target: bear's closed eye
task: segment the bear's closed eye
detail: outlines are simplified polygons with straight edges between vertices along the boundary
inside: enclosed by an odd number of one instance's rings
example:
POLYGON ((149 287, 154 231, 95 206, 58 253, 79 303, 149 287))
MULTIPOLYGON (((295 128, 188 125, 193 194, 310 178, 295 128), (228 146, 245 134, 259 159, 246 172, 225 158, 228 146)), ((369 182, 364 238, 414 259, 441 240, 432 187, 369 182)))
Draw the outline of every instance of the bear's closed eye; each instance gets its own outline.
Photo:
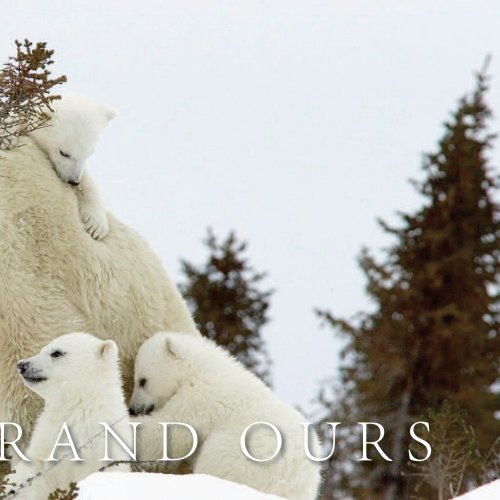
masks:
POLYGON ((54 351, 49 355, 53 358, 58 358, 63 356, 64 355, 61 351, 57 350, 54 351))

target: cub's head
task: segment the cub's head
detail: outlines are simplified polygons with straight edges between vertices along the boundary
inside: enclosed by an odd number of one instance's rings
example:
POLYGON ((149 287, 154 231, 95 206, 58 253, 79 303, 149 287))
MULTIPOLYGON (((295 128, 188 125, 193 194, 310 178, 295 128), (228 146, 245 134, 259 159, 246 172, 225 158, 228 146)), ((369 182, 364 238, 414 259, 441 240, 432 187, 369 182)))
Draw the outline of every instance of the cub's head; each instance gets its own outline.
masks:
POLYGON ((129 405, 129 411, 131 415, 149 414, 156 408, 161 408, 169 398, 173 396, 181 385, 185 382, 186 376, 189 372, 189 362, 185 354, 186 346, 178 340, 183 340, 189 335, 182 333, 159 332, 154 335, 143 344, 139 350, 135 361, 134 382, 134 390, 129 405))
POLYGON ((18 370, 23 379, 26 386, 46 400, 56 399, 63 394, 69 397, 73 394, 80 397, 84 396, 93 387, 102 387, 110 376, 115 376, 118 371, 118 348, 115 342, 111 340, 103 341, 87 333, 70 333, 57 338, 44 347, 36 356, 21 360, 17 364, 18 370))
POLYGON ((109 121, 116 116, 114 112, 103 105, 97 102, 79 95, 71 94, 63 94, 60 99, 53 102, 52 106, 54 111, 47 125, 31 133, 32 138, 46 152, 54 166, 56 172, 63 182, 76 186, 80 183, 87 159, 94 152, 99 136, 109 121))

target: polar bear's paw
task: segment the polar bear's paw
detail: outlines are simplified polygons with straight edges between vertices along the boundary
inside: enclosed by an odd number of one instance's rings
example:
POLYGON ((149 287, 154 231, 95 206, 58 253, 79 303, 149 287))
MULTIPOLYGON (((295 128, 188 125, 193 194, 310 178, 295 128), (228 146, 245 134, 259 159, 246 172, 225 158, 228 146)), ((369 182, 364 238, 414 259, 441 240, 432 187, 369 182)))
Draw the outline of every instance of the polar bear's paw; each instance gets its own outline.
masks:
POLYGON ((94 207, 87 205, 80 208, 80 216, 85 229, 90 236, 96 240, 100 240, 106 237, 109 231, 109 227, 106 213, 104 209, 94 207))

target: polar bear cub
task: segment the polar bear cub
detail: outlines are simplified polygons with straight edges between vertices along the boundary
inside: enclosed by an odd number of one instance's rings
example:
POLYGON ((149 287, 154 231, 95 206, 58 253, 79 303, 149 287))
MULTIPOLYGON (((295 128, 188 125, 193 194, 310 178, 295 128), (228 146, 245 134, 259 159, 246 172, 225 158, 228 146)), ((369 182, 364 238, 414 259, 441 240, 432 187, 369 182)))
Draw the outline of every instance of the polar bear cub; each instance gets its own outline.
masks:
MULTIPOLYGON (((62 94, 60 99, 52 102, 53 112, 48 111, 50 118, 44 126, 28 134, 32 139, 48 156, 57 174, 62 181, 74 187, 78 196, 80 217, 86 230, 93 238, 98 240, 104 238, 109 230, 106 212, 97 189, 85 168, 87 159, 93 154, 99 137, 108 122, 116 116, 114 112, 98 102, 77 94, 62 94)), ((18 142, 14 135, 8 144, 2 145, 1 149, 10 149, 16 146, 18 142)))
MULTIPOLYGON (((16 498, 35 500, 46 500, 49 494, 58 488, 67 489, 70 483, 76 482, 111 463, 102 460, 105 456, 105 435, 102 423, 106 423, 131 450, 133 437, 121 385, 117 344, 113 340, 103 341, 87 333, 72 333, 56 338, 33 357, 18 362, 18 369, 26 385, 45 400, 44 408, 36 423, 29 446, 25 454, 31 462, 19 461, 12 467, 16 470, 9 478, 9 484, 15 484, 16 498), (65 424, 71 436, 66 431, 61 432, 65 424), (67 446, 72 439, 74 448, 67 446), (58 461, 48 461, 52 457, 58 461), (63 442, 63 446, 54 446, 63 442)), ((125 461, 131 459, 113 436, 108 438, 108 457, 116 461, 125 461)), ((129 471, 129 464, 116 464, 110 470, 129 471)))
POLYGON ((89 175, 85 170, 86 161, 94 152, 99 136, 110 120, 116 116, 115 112, 97 102, 80 95, 72 94, 62 94, 61 99, 53 102, 54 112, 47 126, 34 131, 30 135, 35 142, 46 152, 54 166, 56 172, 62 181, 75 187, 78 196, 80 216, 86 230, 94 239, 101 239, 105 237, 109 230, 106 212, 97 189, 89 175))
MULTIPOLYGON (((296 500, 312 500, 316 498, 320 481, 320 470, 318 464, 307 459, 304 447, 304 416, 278 399, 266 385, 225 351, 208 339, 176 333, 159 332, 142 344, 136 357, 134 379, 134 391, 128 407, 132 415, 140 415, 134 420, 141 423, 138 432, 139 460, 156 460, 163 457, 163 426, 158 422, 179 422, 193 426, 198 436, 198 452, 190 458, 193 472, 208 474, 252 487, 258 490, 296 500), (256 462, 245 456, 241 447, 241 437, 245 429, 256 422, 269 422, 279 429, 283 439, 283 449, 272 461, 256 462)), ((271 427, 257 426, 248 434, 247 449, 256 459, 266 459, 275 453, 277 439, 271 427)), ((191 448, 190 439, 172 426, 168 433, 168 456, 174 458, 188 455, 191 448)), ((317 453, 319 446, 317 436, 313 434, 310 448, 317 453)))

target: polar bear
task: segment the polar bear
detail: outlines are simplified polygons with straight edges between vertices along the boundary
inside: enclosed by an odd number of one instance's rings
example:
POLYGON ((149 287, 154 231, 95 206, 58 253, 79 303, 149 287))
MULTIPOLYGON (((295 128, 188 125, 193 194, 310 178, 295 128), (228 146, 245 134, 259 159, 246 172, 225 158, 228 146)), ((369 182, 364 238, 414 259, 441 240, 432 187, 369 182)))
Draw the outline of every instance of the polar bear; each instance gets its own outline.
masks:
MULTIPOLYGON (((46 110, 49 117, 48 121, 41 127, 29 133, 34 142, 44 151, 52 163, 57 174, 63 182, 75 187, 79 200, 79 210, 80 216, 86 230, 93 238, 98 240, 104 238, 109 230, 106 212, 97 188, 85 168, 87 159, 91 156, 95 149, 99 136, 110 120, 117 116, 114 111, 93 100, 77 94, 61 94, 60 99, 52 101, 52 110, 46 110)), ((18 144, 17 136, 13 136, 4 149, 11 149, 18 144)))
POLYGON ((44 408, 36 423, 26 456, 31 462, 17 461, 15 467, 16 471, 8 477, 9 484, 15 484, 16 498, 30 500, 46 500, 51 492, 68 489, 70 483, 75 483, 106 466, 112 465, 109 470, 129 471, 130 466, 124 462, 131 458, 108 431, 101 424, 106 423, 129 448, 133 450, 133 430, 130 424, 122 390, 118 358, 118 347, 113 340, 103 341, 86 333, 70 333, 53 340, 35 356, 18 362, 17 366, 25 385, 45 400, 44 408), (106 457, 111 458, 113 462, 102 460, 106 457), (64 425, 68 429, 61 435, 64 425), (72 441, 73 448, 67 446, 72 441), (63 448, 56 444, 64 443, 63 448))
MULTIPOLYGON (((29 356, 60 335, 75 331, 86 331, 102 339, 115 339, 120 349, 126 395, 130 396, 133 385, 133 361, 140 344, 158 330, 171 329, 197 334, 196 326, 184 300, 166 273, 160 260, 143 238, 108 214, 109 232, 105 239, 95 242, 81 226, 78 195, 70 184, 61 182, 48 155, 32 137, 24 137, 18 148, 1 152, 0 159, 0 422, 15 422, 22 426, 27 438, 41 406, 41 399, 23 385, 16 371, 15 361, 29 356)), ((165 232, 169 222, 165 217, 165 232)))
MULTIPOLYGON (((225 351, 206 338, 183 335, 178 333, 160 332, 146 341, 140 348, 135 362, 134 391, 128 407, 132 415, 140 415, 134 420, 141 423, 138 432, 138 447, 140 460, 156 460, 163 457, 163 426, 158 422, 178 422, 191 425, 196 431, 198 438, 198 449, 192 460, 192 472, 212 475, 249 486, 261 491, 294 500, 315 500, 320 482, 320 467, 307 458, 304 445, 304 416, 278 399, 266 385, 225 351), (240 440, 246 428, 258 422, 270 423, 278 428, 283 438, 283 451, 269 462, 255 462, 243 455, 240 440)), ((266 425, 249 432, 247 448, 253 457, 262 460, 272 456, 276 450, 276 437, 272 429, 266 425)), ((168 436, 168 456, 174 458, 188 456, 192 443, 181 434, 183 427, 171 427, 168 436)), ((317 456, 319 445, 317 436, 313 434, 310 443, 317 456)))

